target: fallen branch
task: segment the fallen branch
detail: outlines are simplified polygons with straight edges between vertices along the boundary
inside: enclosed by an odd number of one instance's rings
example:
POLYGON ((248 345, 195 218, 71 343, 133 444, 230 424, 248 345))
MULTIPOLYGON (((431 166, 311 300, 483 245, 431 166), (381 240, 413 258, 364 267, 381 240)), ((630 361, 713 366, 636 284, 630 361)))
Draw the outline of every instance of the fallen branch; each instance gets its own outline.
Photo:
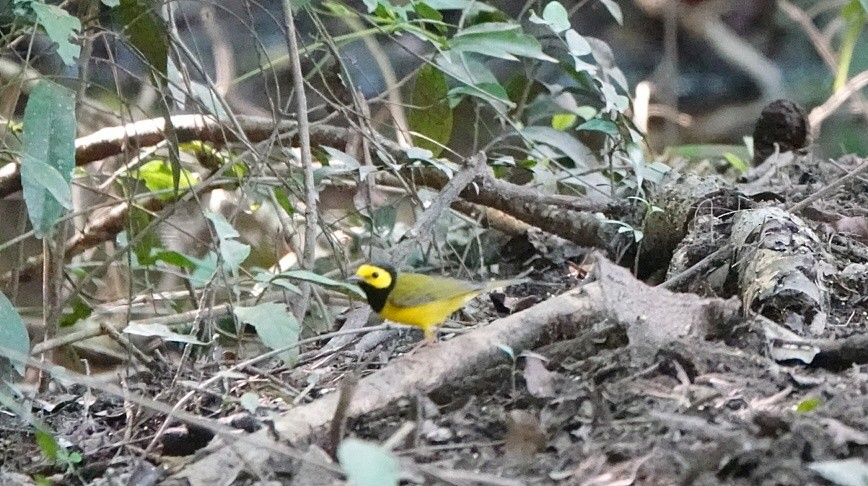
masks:
MULTIPOLYGON (((297 130, 297 124, 293 121, 276 122, 269 118, 245 116, 238 116, 237 120, 244 132, 243 138, 233 130, 230 120, 220 120, 210 115, 175 115, 171 119, 179 143, 199 140, 220 146, 245 139, 253 143, 259 142, 267 139, 275 133, 293 132, 297 130)), ((165 140, 165 118, 155 118, 131 123, 121 126, 105 128, 76 140, 76 165, 81 166, 138 148, 153 146, 165 140)), ((324 125, 312 125, 311 130, 311 138, 313 143, 324 145, 337 145, 347 138, 347 129, 324 125)), ((0 169, 0 197, 4 197, 21 189, 20 170, 18 164, 8 164, 0 169)))
MULTIPOLYGON (((378 372, 359 381, 352 402, 346 410, 346 416, 351 419, 383 408, 403 397, 419 393, 433 393, 446 387, 475 385, 481 382, 494 386, 500 382, 491 376, 496 370, 511 366, 511 360, 497 345, 504 344, 517 352, 589 333, 600 322, 627 327, 632 348, 643 351, 635 354, 640 358, 673 341, 689 335, 700 339, 719 331, 722 322, 738 317, 740 309, 736 300, 704 299, 696 296, 672 293, 665 290, 646 286, 632 277, 628 271, 596 256, 595 281, 539 304, 527 310, 497 321, 451 340, 421 349, 414 354, 395 360, 378 372)), ((274 431, 280 440, 296 444, 306 442, 326 428, 333 418, 339 403, 338 394, 333 394, 294 409, 274 421, 274 431)), ((221 438, 200 453, 206 455, 176 474, 173 479, 183 479, 194 485, 205 484, 203 478, 216 469, 235 470, 239 460, 236 451, 221 438)), ((260 432, 254 437, 263 441, 273 441, 268 432, 260 432)))

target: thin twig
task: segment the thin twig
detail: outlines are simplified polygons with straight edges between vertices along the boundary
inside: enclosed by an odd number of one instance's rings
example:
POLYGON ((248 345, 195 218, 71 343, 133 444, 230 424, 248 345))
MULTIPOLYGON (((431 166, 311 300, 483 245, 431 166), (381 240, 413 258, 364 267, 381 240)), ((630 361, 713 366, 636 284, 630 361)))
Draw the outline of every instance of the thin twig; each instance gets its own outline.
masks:
POLYGON ((726 244, 711 254, 707 256, 689 268, 661 283, 659 287, 667 289, 671 289, 676 287, 683 282, 693 277, 704 270, 713 263, 728 259, 732 254, 732 245, 726 244))
POLYGON ((468 159, 464 168, 453 176, 422 215, 414 226, 406 234, 403 241, 394 247, 391 252, 391 259, 394 264, 399 265, 403 264, 407 258, 417 246, 423 246, 432 238, 434 225, 441 220, 444 213, 470 183, 488 169, 486 156, 484 152, 479 152, 468 159))
POLYGON ((866 70, 853 77, 840 89, 831 96, 821 105, 812 109, 808 117, 813 139, 820 133, 820 128, 824 120, 834 112, 849 98, 859 93, 862 88, 868 85, 868 70, 866 70))
POLYGON ((798 7, 786 0, 778 0, 778 7, 792 20, 799 24, 812 43, 815 49, 826 64, 832 71, 836 70, 838 62, 837 56, 834 52, 827 36, 824 36, 820 30, 815 26, 810 16, 798 7))
POLYGON ((830 183, 818 191, 798 203, 794 204, 788 208, 788 212, 795 214, 800 212, 813 202, 826 196, 848 181, 856 177, 860 174, 868 169, 868 158, 866 158, 854 169, 830 183))
MULTIPOLYGON (((296 101, 296 113, 299 130, 299 144, 301 152, 301 160, 304 171, 305 181, 305 238, 302 262, 302 269, 312 269, 315 257, 318 211, 317 207, 318 199, 314 180, 310 136, 310 126, 308 118, 308 109, 304 83, 304 77, 302 72, 291 1, 284 0, 283 4, 286 28, 286 39, 290 58, 294 92, 296 101)), ((310 284, 306 283, 301 286, 302 296, 294 310, 297 319, 301 321, 306 313, 309 302, 311 289, 310 284)))

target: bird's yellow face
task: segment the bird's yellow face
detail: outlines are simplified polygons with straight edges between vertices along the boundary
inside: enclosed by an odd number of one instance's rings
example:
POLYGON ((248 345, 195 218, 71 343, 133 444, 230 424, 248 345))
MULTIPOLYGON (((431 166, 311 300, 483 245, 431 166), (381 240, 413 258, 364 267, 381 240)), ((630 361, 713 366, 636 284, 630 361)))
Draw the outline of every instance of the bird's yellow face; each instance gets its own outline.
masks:
POLYGON ((357 270, 355 275, 359 281, 363 288, 367 286, 374 289, 387 289, 393 284, 394 276, 394 271, 383 267, 371 264, 362 264, 357 270))
POLYGON ((378 313, 383 310, 390 294, 395 286, 397 278, 397 271, 391 266, 384 264, 363 264, 357 270, 354 276, 349 279, 350 282, 357 283, 366 295, 369 305, 378 313))

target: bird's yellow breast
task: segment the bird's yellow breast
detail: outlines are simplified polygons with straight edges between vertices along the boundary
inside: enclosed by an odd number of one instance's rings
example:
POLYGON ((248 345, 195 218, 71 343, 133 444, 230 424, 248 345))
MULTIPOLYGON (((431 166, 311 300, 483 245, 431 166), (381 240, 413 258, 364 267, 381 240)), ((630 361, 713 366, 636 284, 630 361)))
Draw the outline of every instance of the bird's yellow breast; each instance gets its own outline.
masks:
POLYGON ((398 307, 389 300, 379 314, 384 318, 397 322, 416 326, 426 329, 437 325, 443 322, 453 313, 459 309, 470 300, 476 296, 479 292, 473 292, 455 297, 435 301, 425 304, 417 305, 410 307, 398 307))
POLYGON ((482 292, 485 288, 478 284, 451 279, 408 273, 398 274, 396 284, 389 296, 384 307, 379 313, 383 318, 396 322, 420 327, 428 339, 432 338, 435 328, 441 324, 452 314, 482 292))

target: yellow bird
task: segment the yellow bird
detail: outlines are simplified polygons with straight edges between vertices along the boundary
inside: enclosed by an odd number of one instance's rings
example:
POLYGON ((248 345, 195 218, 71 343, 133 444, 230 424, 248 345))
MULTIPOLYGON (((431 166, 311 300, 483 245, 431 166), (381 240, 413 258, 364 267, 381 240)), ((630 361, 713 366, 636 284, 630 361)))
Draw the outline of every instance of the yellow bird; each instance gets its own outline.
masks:
POLYGON ((367 296, 367 300, 372 309, 385 319, 395 322, 418 327, 422 329, 427 340, 433 340, 437 328, 453 313, 480 294, 498 288, 525 282, 523 279, 476 282, 412 273, 399 273, 391 265, 370 263, 361 265, 349 281, 358 284, 367 296))

